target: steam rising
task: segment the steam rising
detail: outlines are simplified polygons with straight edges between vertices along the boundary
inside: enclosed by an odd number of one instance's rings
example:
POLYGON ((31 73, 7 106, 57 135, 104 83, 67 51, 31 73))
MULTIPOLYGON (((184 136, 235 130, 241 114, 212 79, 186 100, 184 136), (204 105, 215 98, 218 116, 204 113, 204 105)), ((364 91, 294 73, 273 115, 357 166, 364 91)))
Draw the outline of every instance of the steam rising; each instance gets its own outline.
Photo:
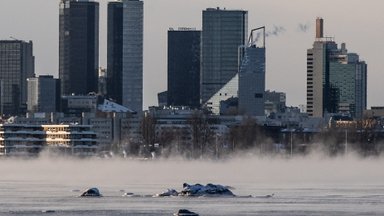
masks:
MULTIPOLYGON (((278 36, 279 36, 287 30, 282 26, 278 26, 274 25, 272 30, 269 30, 265 32, 265 37, 278 36)), ((262 36, 262 32, 260 31, 258 31, 255 38, 255 41, 259 41, 260 40, 262 36)))
POLYGON ((275 26, 274 24, 273 28, 274 29, 266 32, 266 37, 274 36, 278 36, 286 31, 286 29, 282 26, 275 26))
POLYGON ((251 156, 244 156, 223 161, 190 161, 178 159, 143 161, 124 159, 72 159, 61 159, 45 158, 26 160, 5 159, 0 161, 0 182, 16 182, 20 181, 27 182, 36 182, 61 185, 79 189, 92 186, 128 188, 132 185, 143 185, 143 190, 148 190, 148 185, 155 187, 147 191, 140 191, 152 194, 170 188, 180 189, 182 183, 186 182, 193 183, 215 183, 232 186, 242 191, 244 195, 248 189, 241 185, 251 185, 255 187, 286 187, 319 184, 335 184, 346 185, 365 184, 365 185, 382 183, 384 179, 384 173, 380 171, 384 162, 383 158, 371 159, 361 159, 350 155, 346 157, 328 158, 318 155, 296 158, 271 158, 251 156))
POLYGON ((298 23, 298 29, 300 32, 304 32, 305 33, 309 30, 310 26, 308 23, 304 24, 300 23, 299 25, 298 23))

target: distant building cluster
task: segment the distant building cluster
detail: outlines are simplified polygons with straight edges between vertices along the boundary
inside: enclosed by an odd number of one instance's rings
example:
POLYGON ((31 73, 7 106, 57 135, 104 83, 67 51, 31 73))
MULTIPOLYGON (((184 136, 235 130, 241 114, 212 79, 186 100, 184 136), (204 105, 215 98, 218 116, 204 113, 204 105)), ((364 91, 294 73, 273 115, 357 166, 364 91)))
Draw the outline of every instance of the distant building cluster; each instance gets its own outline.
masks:
POLYGON ((118 152, 124 155, 149 155, 161 152, 165 154, 175 152, 194 158, 204 155, 219 155, 238 148, 242 148, 250 143, 258 143, 262 136, 276 143, 268 151, 281 150, 281 145, 286 145, 295 133, 304 142, 312 142, 315 134, 324 129, 337 127, 348 128, 360 125, 383 125, 378 119, 384 115, 380 106, 367 112, 367 64, 359 58, 358 54, 348 52, 344 43, 339 47, 333 38, 324 36, 323 18, 316 19, 316 35, 313 47, 307 50, 306 104, 298 107, 287 107, 286 102, 287 95, 283 92, 266 90, 266 26, 248 28, 248 11, 211 8, 202 11, 202 30, 185 27, 168 29, 167 52, 167 90, 158 94, 159 104, 143 112, 143 65, 144 3, 140 0, 130 0, 112 1, 108 3, 107 56, 107 68, 101 68, 99 64, 99 3, 95 1, 71 0, 61 0, 59 7, 59 78, 48 75, 35 76, 34 58, 32 41, 0 40, 0 111, 2 118, 0 129, 0 155, 33 155, 45 150, 76 155, 93 155, 105 152, 118 152), (374 122, 363 122, 366 117, 375 118, 374 122))
POLYGON ((323 19, 319 18, 316 21, 316 38, 312 49, 308 49, 307 54, 307 111, 310 116, 318 117, 322 117, 327 113, 341 113, 349 115, 356 118, 361 118, 367 105, 367 64, 363 61, 359 61, 359 56, 355 53, 348 53, 344 42, 339 49, 333 38, 323 36, 323 19))

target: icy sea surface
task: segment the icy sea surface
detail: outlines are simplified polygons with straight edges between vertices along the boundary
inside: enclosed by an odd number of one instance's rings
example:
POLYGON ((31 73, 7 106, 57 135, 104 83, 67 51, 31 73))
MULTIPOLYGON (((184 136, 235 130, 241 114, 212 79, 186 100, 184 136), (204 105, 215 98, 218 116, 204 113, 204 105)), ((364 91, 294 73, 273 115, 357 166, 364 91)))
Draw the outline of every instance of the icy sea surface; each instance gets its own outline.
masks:
POLYGON ((384 159, 358 159, 353 157, 333 159, 325 159, 320 157, 292 159, 259 159, 251 157, 243 159, 235 159, 223 161, 204 161, 162 160, 150 161, 94 159, 90 160, 48 159, 18 160, 0 159, 0 215, 123 215, 172 215, 179 209, 187 209, 202 215, 220 216, 225 215, 238 216, 247 215, 280 216, 335 215, 339 216, 384 215, 384 159), (209 197, 152 197, 151 195, 163 192, 170 188, 180 191, 184 182, 205 184, 210 183, 232 186, 231 190, 240 197, 229 198, 209 197), (81 198, 77 196, 88 187, 97 187, 104 196, 98 198, 81 198), (122 196, 126 192, 136 195, 130 197, 122 196))

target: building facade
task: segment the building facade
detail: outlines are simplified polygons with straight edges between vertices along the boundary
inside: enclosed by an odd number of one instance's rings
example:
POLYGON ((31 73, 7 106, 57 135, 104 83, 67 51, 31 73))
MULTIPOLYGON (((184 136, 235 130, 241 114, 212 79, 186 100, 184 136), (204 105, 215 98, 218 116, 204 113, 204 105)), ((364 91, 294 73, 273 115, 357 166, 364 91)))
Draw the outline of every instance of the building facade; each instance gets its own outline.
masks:
POLYGON ((45 149, 51 152, 68 155, 81 156, 94 156, 96 153, 98 148, 97 143, 96 134, 89 125, 66 125, 62 124, 58 125, 34 125, 12 124, 2 124, 0 127, 0 156, 37 156, 41 151, 45 149))
POLYGON ((27 78, 27 88, 28 92, 27 103, 27 111, 32 113, 39 112, 45 112, 49 113, 52 112, 56 112, 60 110, 60 81, 49 75, 44 75, 46 76, 41 76, 33 78, 27 78))
POLYGON ((106 68, 104 68, 100 67, 98 71, 98 94, 105 96, 107 95, 107 76, 108 72, 106 68))
POLYGON ((252 30, 250 39, 247 46, 244 49, 244 51, 239 72, 239 91, 238 95, 239 101, 239 112, 247 115, 258 116, 264 116, 265 114, 264 110, 265 92, 265 70, 266 66, 265 47, 265 29, 266 28, 263 27, 253 30, 252 30), (254 38, 253 32, 257 30, 263 30, 264 36, 262 45, 255 43, 259 42, 254 38))
POLYGON ((122 105, 131 109, 137 112, 141 112, 143 108, 143 1, 139 0, 123 0, 123 63, 122 78, 121 76, 122 84, 122 105))
POLYGON ((188 106, 194 108, 198 108, 200 105, 200 52, 201 32, 194 29, 180 28, 177 30, 170 29, 168 32, 168 86, 167 90, 168 102, 168 106, 188 106))
POLYGON ((267 116, 273 113, 284 113, 286 109, 286 93, 282 92, 271 91, 267 90, 265 93, 265 113, 267 116))
POLYGON ((352 53, 348 53, 343 43, 341 50, 342 54, 337 56, 337 59, 331 61, 329 65, 331 73, 330 72, 329 78, 331 93, 332 97, 334 97, 331 101, 330 112, 335 113, 340 113, 349 114, 353 117, 358 118, 362 118, 364 110, 366 109, 367 103, 367 97, 366 99, 367 91, 367 66, 365 62, 359 60, 359 55, 352 53))
POLYGON ((61 99, 61 104, 62 112, 68 115, 69 116, 73 116, 80 117, 85 113, 95 113, 97 109, 98 101, 98 97, 95 95, 84 95, 86 96, 80 95, 71 95, 67 96, 62 96, 61 99))
POLYGON ((120 1, 113 2, 108 2, 108 15, 107 38, 107 68, 108 72, 107 77, 107 92, 108 98, 113 99, 117 104, 122 104, 122 88, 123 84, 122 80, 123 60, 123 3, 120 1))
POLYGON ((341 113, 348 114, 356 118, 361 118, 367 104, 367 66, 365 62, 359 60, 359 55, 352 53, 348 53, 344 43, 342 45, 340 49, 333 39, 328 37, 323 37, 323 20, 319 17, 316 21, 316 39, 312 48, 307 50, 307 111, 310 117, 322 117, 327 113, 341 113))
POLYGON ((27 78, 35 77, 34 66, 33 45, 31 41, 27 42, 18 40, 2 40, 0 43, 0 113, 3 115, 11 115, 24 114, 26 110, 27 94, 27 78))
POLYGON ((63 95, 69 95, 73 94, 78 95, 85 95, 91 92, 97 92, 98 90, 99 47, 99 3, 92 1, 68 0, 61 0, 60 4, 59 19, 59 77, 61 81, 61 91, 63 95))
POLYGON ((241 10, 229 10, 217 8, 209 8, 203 11, 202 36, 201 82, 201 104, 210 104, 209 100, 225 85, 237 75, 239 66, 239 46, 245 45, 248 33, 248 12, 241 10))

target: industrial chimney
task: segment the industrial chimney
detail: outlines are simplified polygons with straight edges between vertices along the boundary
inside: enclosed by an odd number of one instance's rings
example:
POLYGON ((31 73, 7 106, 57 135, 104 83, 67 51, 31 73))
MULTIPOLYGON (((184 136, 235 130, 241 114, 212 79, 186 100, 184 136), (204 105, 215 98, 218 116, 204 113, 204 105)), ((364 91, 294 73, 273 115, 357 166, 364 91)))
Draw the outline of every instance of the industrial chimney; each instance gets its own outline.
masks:
POLYGON ((321 18, 317 18, 316 21, 316 38, 323 38, 323 19, 321 18))

